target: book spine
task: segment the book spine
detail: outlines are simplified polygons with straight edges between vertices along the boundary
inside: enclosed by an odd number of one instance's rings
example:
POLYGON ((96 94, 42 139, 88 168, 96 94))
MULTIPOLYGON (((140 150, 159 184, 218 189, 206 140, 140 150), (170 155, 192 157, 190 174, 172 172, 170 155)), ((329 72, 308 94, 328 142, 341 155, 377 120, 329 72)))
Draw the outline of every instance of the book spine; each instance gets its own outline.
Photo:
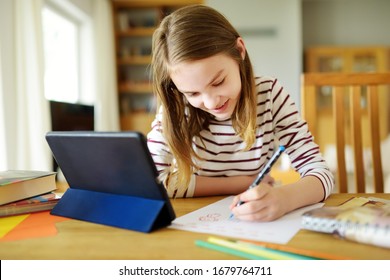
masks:
POLYGON ((36 212, 49 210, 53 209, 56 204, 57 204, 59 200, 54 200, 43 203, 37 203, 24 205, 16 206, 11 206, 1 207, 0 210, 0 217, 4 217, 8 216, 24 214, 32 213, 36 212))

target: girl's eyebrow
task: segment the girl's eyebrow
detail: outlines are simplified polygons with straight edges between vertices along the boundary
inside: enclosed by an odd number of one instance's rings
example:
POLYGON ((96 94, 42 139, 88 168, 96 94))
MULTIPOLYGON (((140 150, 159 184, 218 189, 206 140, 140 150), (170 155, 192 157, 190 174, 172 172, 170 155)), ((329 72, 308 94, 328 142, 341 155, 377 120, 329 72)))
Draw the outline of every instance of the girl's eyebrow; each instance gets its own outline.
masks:
MULTIPOLYGON (((208 86, 210 86, 212 84, 219 78, 223 71, 223 69, 222 69, 220 70, 216 73, 216 74, 210 81, 207 85, 208 86)), ((188 91, 178 90, 182 93, 187 94, 192 94, 197 92, 192 91, 188 91)))

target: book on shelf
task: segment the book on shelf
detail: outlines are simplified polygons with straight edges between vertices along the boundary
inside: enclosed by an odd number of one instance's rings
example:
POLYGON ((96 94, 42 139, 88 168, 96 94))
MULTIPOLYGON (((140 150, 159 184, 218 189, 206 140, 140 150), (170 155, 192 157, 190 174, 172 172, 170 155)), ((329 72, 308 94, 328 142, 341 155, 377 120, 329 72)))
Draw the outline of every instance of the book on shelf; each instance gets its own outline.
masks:
POLYGON ((0 171, 0 205, 9 203, 20 200, 29 198, 56 190, 56 172, 41 171, 29 170, 9 170, 5 171, 0 171))
POLYGON ((46 194, 35 196, 31 198, 25 199, 10 203, 2 205, 0 205, 0 217, 10 216, 15 215, 25 214, 53 209, 55 205, 60 201, 61 195, 51 192, 46 194))
POLYGON ((390 248, 390 200, 368 197, 369 198, 355 197, 338 206, 318 208, 305 212, 302 217, 302 226, 304 229, 331 234, 344 239, 367 244, 388 248, 390 248))

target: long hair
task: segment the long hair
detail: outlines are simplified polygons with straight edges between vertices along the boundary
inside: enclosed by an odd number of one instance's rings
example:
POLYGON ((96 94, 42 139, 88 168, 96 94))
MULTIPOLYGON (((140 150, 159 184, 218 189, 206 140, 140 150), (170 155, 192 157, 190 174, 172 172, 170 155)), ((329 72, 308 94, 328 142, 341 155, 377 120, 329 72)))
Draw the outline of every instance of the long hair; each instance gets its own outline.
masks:
POLYGON ((158 104, 162 106, 162 123, 163 133, 169 147, 176 161, 178 173, 178 185, 187 186, 191 175, 196 169, 193 159, 197 157, 192 144, 193 138, 200 135, 200 131, 208 127, 211 114, 187 104, 185 97, 178 91, 170 78, 170 66, 185 61, 192 61, 207 58, 219 54, 226 54, 238 63, 242 83, 240 97, 232 116, 233 128, 246 144, 248 150, 253 144, 255 139, 256 117, 256 102, 254 77, 251 63, 247 52, 243 60, 237 47, 237 39, 239 34, 224 16, 212 8, 202 5, 191 5, 179 9, 164 18, 157 30, 153 33, 152 59, 153 90, 157 97, 158 104))

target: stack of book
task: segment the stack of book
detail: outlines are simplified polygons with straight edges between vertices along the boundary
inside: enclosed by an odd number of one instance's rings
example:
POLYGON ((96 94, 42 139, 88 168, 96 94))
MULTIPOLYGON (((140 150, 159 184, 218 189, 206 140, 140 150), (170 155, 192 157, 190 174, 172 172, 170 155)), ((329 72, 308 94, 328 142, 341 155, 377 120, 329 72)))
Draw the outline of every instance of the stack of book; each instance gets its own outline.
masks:
POLYGON ((52 209, 60 199, 60 196, 54 193, 56 187, 55 172, 23 170, 9 170, 0 172, 0 217, 34 212, 52 209))

